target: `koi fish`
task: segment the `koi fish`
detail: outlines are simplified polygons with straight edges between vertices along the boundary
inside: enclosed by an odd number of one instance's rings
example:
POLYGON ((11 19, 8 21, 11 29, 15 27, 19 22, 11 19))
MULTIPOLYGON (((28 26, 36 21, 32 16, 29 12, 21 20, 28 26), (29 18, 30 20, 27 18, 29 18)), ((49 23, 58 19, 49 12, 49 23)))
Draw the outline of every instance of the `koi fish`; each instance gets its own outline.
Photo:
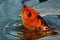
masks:
POLYGON ((24 35, 23 36, 23 40, 36 40, 37 39, 45 36, 49 36, 58 34, 58 33, 51 30, 47 24, 43 17, 41 17, 39 13, 35 10, 32 8, 28 6, 24 6, 26 7, 22 8, 21 12, 22 14, 22 23, 24 27, 25 28, 27 29, 23 31, 24 35), (32 36, 31 37, 31 35, 32 35, 32 36))
POLYGON ((38 27, 44 28, 46 26, 48 30, 48 26, 46 22, 40 15, 37 11, 28 6, 27 6, 25 7, 21 10, 22 14, 22 22, 26 29, 27 28, 29 30, 34 30, 38 27))

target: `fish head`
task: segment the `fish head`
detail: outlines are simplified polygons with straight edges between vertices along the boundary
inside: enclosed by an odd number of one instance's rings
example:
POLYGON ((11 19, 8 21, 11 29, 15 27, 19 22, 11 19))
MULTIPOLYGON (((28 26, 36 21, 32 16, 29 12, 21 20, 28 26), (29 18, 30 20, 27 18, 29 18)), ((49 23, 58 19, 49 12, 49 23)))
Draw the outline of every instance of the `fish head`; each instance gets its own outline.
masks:
POLYGON ((37 15, 39 15, 37 11, 28 6, 24 6, 26 7, 23 7, 21 11, 22 14, 22 18, 25 19, 29 19, 29 20, 33 19, 37 17, 37 15))

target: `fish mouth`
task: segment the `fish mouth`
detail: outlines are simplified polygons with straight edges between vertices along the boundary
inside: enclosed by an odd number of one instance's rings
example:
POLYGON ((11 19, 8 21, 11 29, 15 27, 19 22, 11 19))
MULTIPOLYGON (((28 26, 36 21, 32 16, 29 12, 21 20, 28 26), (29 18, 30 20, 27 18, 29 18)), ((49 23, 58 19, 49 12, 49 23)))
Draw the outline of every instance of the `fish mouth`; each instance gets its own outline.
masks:
POLYGON ((23 14, 26 9, 27 11, 27 6, 26 5, 22 7, 24 8, 21 9, 21 11, 23 14))
POLYGON ((24 7, 21 11, 21 13, 25 13, 24 12, 26 8, 24 7))
POLYGON ((25 8, 26 8, 26 4, 25 6, 22 7, 25 8))

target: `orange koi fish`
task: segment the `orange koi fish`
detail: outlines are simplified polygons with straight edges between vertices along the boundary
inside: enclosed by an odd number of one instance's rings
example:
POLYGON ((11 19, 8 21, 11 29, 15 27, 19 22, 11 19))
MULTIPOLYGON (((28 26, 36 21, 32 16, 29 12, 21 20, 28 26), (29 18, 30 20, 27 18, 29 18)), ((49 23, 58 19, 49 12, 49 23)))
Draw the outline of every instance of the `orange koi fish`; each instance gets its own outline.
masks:
POLYGON ((21 10, 22 14, 22 22, 26 29, 27 28, 29 30, 34 30, 35 29, 41 25, 41 21, 39 20, 39 16, 41 16, 37 13, 39 12, 37 12, 33 9, 27 6, 25 7, 27 8, 24 8, 21 10))
POLYGON ((24 33, 22 39, 25 40, 35 40, 42 37, 47 36, 58 34, 58 33, 51 30, 44 19, 43 19, 37 11, 28 6, 24 6, 26 7, 22 8, 21 12, 22 14, 22 23, 24 27, 23 30, 24 30, 23 33, 24 33), (25 31, 24 29, 25 27, 25 31))
POLYGON ((44 19, 40 16, 38 12, 35 12, 37 11, 28 6, 27 6, 25 7, 21 10, 22 14, 22 22, 26 29, 27 28, 29 30, 34 30, 39 27, 44 28, 46 27, 44 26, 46 26, 48 30, 48 26, 44 19))

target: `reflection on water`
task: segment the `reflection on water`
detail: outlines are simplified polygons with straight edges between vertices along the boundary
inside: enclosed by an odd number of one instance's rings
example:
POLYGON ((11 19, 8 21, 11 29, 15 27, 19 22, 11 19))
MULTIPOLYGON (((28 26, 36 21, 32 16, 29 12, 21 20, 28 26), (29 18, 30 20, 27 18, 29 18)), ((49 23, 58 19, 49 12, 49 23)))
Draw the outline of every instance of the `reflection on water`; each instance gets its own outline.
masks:
POLYGON ((3 33, 5 36, 6 37, 10 40, 11 39, 16 39, 14 40, 18 39, 16 40, 20 39, 17 37, 17 32, 18 32, 21 25, 21 21, 20 20, 18 21, 13 21, 5 25, 4 30, 3 28, 3 33))
MULTIPOLYGON (((18 31, 19 32, 19 30, 21 28, 22 21, 21 20, 18 20, 18 21, 17 20, 11 20, 3 17, 3 19, 1 19, 2 20, 0 24, 0 40, 20 40, 21 38, 18 37, 16 36, 18 31), (5 20, 4 19, 5 19, 5 20), (2 22, 3 21, 3 22, 2 22)), ((50 18, 49 16, 44 17, 45 19, 47 19, 46 21, 47 21, 47 23, 50 25, 51 28, 54 28, 56 32, 56 31, 60 33, 60 29, 59 28, 60 28, 60 26, 57 25, 58 24, 57 21, 60 23, 60 19, 59 19, 59 22, 58 19, 55 19, 56 17, 51 16, 52 18, 50 18), (56 25, 54 24, 56 22, 56 25), (53 21, 56 20, 55 22, 53 21), (51 26, 51 24, 53 25, 51 26), (48 22, 48 21, 50 21, 48 22), (57 26, 55 27, 55 26, 57 26), (47 18, 48 17, 48 18, 47 18), (52 24, 53 23, 53 24, 52 24), (58 30, 57 30, 58 29, 58 30)), ((46 39, 46 40, 55 40, 55 39, 57 40, 60 39, 60 34, 55 36, 51 36, 51 37, 45 37, 38 40, 45 40, 46 39), (52 38, 53 37, 53 38, 52 38)), ((21 18, 21 17, 20 17, 21 18)))

